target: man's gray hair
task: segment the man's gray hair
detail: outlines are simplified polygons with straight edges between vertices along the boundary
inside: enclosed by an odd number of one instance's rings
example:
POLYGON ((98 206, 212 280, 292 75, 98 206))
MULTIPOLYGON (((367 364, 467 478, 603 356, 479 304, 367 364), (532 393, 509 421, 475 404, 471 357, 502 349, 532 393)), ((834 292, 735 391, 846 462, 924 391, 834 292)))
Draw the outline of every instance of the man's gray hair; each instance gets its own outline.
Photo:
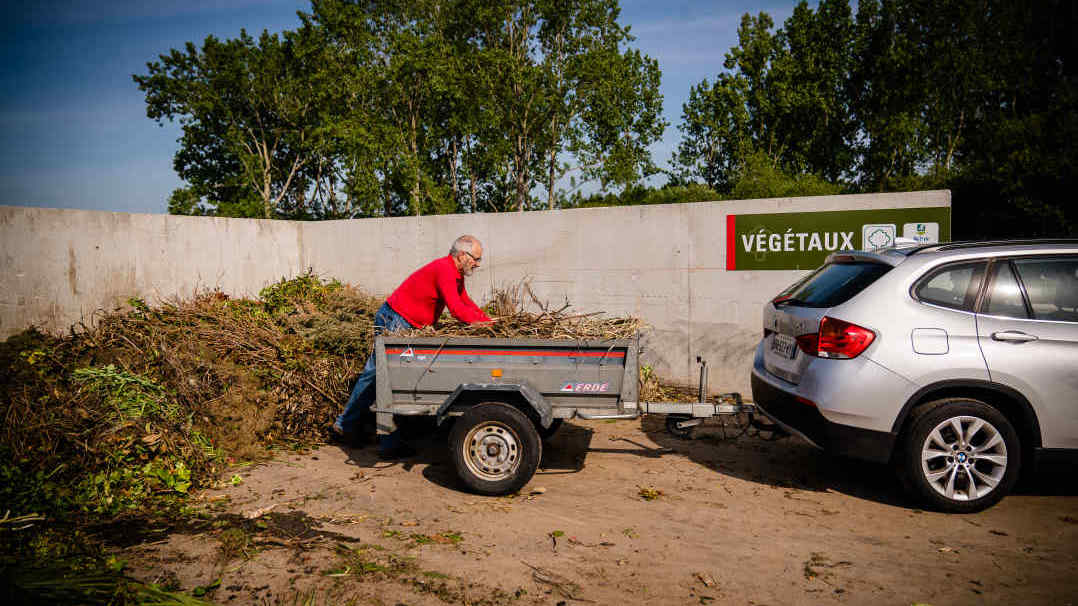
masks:
POLYGON ((462 235, 455 240, 452 245, 449 254, 455 258, 465 253, 471 254, 473 245, 478 244, 482 245, 477 238, 471 235, 462 235))

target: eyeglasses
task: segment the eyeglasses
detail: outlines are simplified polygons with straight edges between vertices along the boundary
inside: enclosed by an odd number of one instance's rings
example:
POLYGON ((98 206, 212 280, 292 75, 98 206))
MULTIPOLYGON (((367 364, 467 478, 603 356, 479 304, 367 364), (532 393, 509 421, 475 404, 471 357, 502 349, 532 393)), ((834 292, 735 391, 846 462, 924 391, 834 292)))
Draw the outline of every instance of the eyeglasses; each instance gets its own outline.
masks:
POLYGON ((482 262, 482 257, 477 257, 466 251, 462 251, 462 252, 470 257, 474 262, 478 264, 482 262))

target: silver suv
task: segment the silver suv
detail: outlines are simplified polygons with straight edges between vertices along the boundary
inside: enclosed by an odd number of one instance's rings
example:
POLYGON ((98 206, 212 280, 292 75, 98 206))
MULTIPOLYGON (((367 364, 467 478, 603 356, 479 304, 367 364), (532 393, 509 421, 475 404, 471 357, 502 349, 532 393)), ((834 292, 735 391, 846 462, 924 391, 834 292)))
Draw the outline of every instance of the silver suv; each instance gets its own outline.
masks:
POLYGON ((1078 459, 1078 239, 940 244, 869 252, 841 252, 830 255, 825 265, 779 294, 763 308, 764 336, 756 350, 751 380, 755 405, 782 427, 831 452, 872 461, 893 463, 905 487, 937 510, 973 513, 995 504, 1012 489, 1023 467, 1058 462, 1070 465, 1078 459))

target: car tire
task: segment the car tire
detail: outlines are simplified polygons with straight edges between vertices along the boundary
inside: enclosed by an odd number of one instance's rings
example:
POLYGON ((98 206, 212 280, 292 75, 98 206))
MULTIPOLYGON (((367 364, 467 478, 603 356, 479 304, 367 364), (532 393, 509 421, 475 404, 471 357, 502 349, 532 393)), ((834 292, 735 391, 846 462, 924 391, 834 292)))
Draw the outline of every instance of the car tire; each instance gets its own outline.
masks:
POLYGON ((1021 445, 1017 433, 1007 418, 997 409, 982 401, 966 398, 948 398, 929 403, 915 410, 906 431, 900 437, 900 446, 896 460, 898 474, 905 488, 936 510, 955 513, 971 513, 983 510, 999 502, 1015 486, 1021 465, 1021 445))
POLYGON ((452 461, 459 477, 470 489, 479 494, 498 496, 512 494, 524 486, 534 475, 542 456, 542 443, 536 426, 528 416, 513 406, 499 402, 486 402, 471 407, 457 420, 450 432, 449 444, 452 461))

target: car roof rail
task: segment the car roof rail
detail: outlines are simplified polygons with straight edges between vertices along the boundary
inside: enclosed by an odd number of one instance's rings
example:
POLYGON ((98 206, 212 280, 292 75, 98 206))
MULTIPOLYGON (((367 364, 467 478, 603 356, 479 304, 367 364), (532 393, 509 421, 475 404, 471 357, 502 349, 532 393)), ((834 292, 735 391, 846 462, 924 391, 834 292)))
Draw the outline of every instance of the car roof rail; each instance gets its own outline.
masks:
POLYGON ((1054 239, 1022 239, 975 241, 959 241, 943 243, 929 244, 910 248, 902 249, 906 254, 911 255, 923 252, 930 252, 959 250, 999 246, 1034 245, 1078 245, 1078 239, 1070 238, 1058 238, 1054 239))

